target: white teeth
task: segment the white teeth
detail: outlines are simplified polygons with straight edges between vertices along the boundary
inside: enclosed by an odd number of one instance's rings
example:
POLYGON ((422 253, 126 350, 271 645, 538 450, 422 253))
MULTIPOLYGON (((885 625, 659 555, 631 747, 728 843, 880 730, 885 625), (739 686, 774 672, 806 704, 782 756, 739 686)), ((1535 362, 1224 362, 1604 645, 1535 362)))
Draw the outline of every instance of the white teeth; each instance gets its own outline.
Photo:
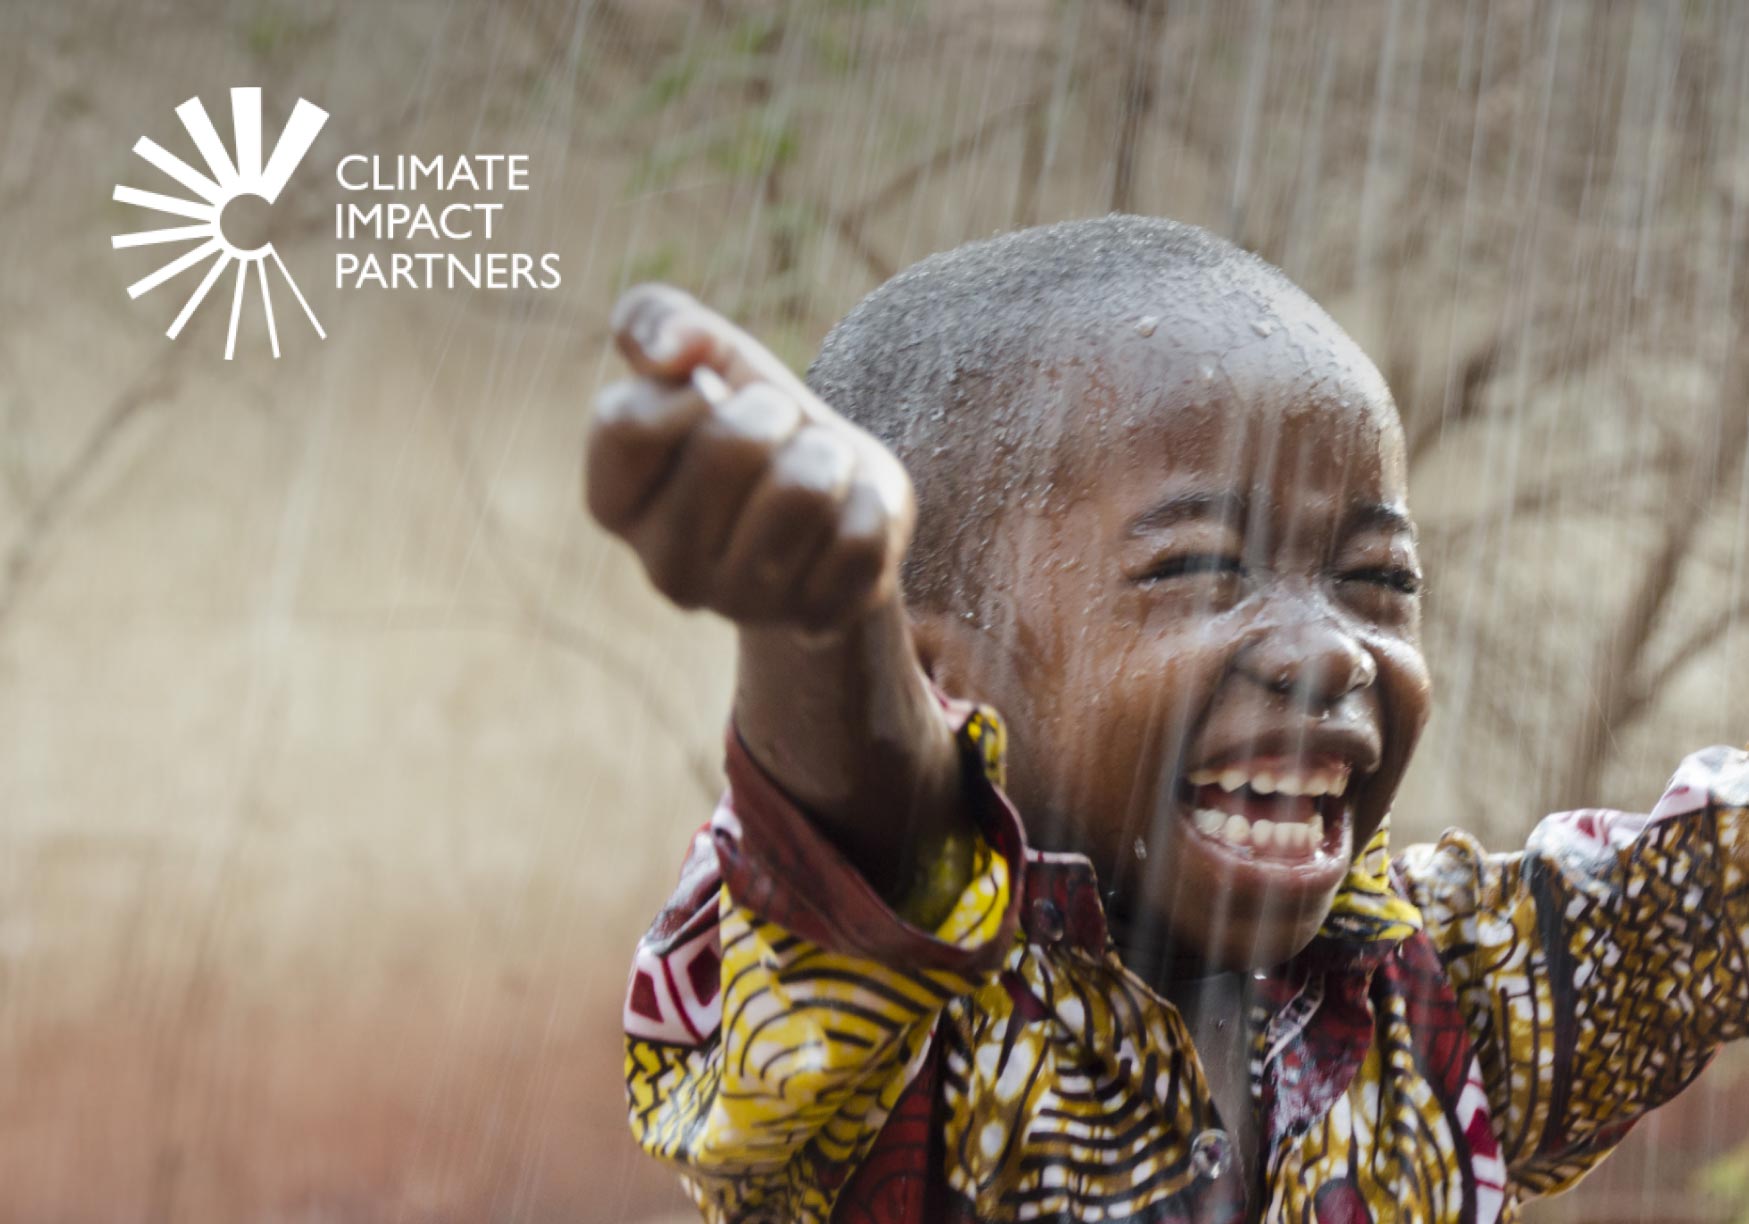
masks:
POLYGON ((1229 793, 1247 787, 1258 795, 1280 794, 1295 797, 1304 796, 1343 795, 1348 783, 1348 770, 1344 767, 1330 769, 1311 774, 1260 772, 1251 774, 1240 768, 1192 770, 1187 776, 1189 783, 1196 787, 1218 784, 1229 793))
POLYGON ((1280 822, 1263 819, 1252 821, 1241 815, 1228 813, 1209 808, 1193 810, 1191 821, 1201 833, 1234 845, 1247 847, 1281 856, 1310 856, 1322 847, 1325 835, 1325 824, 1321 815, 1315 815, 1307 822, 1280 822))

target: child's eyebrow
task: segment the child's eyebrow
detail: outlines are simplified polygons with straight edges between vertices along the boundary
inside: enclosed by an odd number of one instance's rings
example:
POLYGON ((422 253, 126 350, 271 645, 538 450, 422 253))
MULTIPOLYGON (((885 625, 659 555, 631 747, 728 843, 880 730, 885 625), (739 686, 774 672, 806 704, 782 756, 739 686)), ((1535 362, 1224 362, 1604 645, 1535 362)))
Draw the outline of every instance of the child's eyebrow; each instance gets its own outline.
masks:
POLYGON ((1244 521, 1248 510, 1247 498, 1235 491, 1197 491, 1174 495, 1133 517, 1126 526, 1127 535, 1137 536, 1168 528, 1181 522, 1194 519, 1211 519, 1224 524, 1236 526, 1244 521))
MULTIPOLYGON (((1134 537, 1169 528, 1187 520, 1210 520, 1235 527, 1246 521, 1249 508, 1248 498, 1235 491, 1193 491, 1171 496, 1133 517, 1126 526, 1127 534, 1134 537)), ((1350 535, 1366 530, 1408 534, 1413 539, 1419 538, 1416 525, 1403 505, 1386 502, 1370 502, 1352 506, 1344 516, 1342 535, 1350 535)))
POLYGON ((1350 509, 1345 518, 1343 535, 1347 535, 1368 529, 1378 529, 1392 533, 1406 533, 1413 539, 1419 537, 1415 523, 1403 506, 1390 503, 1364 503, 1350 509))

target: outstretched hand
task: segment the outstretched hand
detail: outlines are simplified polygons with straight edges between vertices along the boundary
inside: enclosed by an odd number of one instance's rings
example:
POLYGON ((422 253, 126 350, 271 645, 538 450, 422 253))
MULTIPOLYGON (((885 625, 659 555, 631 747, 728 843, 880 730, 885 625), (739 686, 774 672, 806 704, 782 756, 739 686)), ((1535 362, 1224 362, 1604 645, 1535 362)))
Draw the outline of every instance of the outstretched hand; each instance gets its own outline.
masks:
POLYGON ((898 570, 916 518, 911 484, 901 465, 881 443, 831 410, 761 344, 685 293, 660 284, 630 289, 615 306, 611 322, 614 341, 635 375, 602 390, 586 447, 585 500, 596 520, 633 546, 658 590, 681 607, 710 609, 742 625, 830 630, 848 625, 898 593, 898 570))

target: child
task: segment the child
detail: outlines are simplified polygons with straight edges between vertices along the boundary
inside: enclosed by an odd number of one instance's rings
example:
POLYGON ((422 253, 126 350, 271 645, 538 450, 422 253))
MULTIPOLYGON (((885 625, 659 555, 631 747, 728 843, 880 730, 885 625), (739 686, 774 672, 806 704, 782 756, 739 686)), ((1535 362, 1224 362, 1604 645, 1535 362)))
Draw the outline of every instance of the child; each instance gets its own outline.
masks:
POLYGON ((709 1219, 1486 1221, 1515 1217, 1518 1200, 1569 1186, 1749 1022, 1743 931, 1749 756, 1716 748, 1687 759, 1651 817, 1589 811, 1548 818, 1521 855, 1490 856, 1461 831, 1389 859, 1386 818, 1429 708, 1429 677, 1418 645, 1420 576, 1396 409, 1376 369, 1334 322, 1276 269, 1199 230, 1167 221, 1117 216, 1014 233, 927 259, 876 291, 831 332, 804 386, 751 339, 675 290, 634 289, 616 311, 615 338, 637 377, 604 392, 586 454, 590 510, 634 547, 663 594, 739 625, 738 681, 727 753, 729 792, 695 841, 676 894, 638 949, 625 1016, 632 1129, 644 1149, 675 1165, 709 1219))

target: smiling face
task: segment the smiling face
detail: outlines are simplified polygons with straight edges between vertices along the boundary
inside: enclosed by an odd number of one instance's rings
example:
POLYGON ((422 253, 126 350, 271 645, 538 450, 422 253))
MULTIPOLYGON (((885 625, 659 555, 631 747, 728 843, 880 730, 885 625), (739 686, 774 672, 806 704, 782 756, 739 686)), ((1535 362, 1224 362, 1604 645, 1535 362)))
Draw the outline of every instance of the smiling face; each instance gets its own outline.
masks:
POLYGON ((1012 744, 1011 789, 1037 846, 1090 854, 1111 899, 1109 918, 1133 968, 1165 975, 1271 965, 1290 957, 1315 936, 1353 859, 1386 815, 1429 710, 1429 681, 1418 643, 1420 569, 1406 503, 1402 435, 1387 391, 1365 355, 1309 304, 1232 320, 1205 352, 1147 326, 1121 329, 1090 363, 1051 370, 1040 386, 1067 424, 1053 448, 1049 495, 1007 512, 985 611, 973 620, 943 618, 926 632, 942 684, 993 703, 1008 719, 1012 744))

